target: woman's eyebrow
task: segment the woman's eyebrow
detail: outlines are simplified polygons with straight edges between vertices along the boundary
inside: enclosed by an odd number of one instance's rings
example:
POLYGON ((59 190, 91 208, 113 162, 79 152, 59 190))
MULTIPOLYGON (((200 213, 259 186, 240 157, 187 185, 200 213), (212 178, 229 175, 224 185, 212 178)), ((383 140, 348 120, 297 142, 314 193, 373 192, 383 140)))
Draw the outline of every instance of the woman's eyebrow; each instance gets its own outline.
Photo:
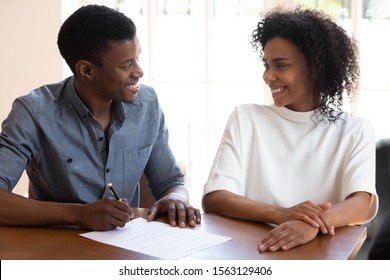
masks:
MULTIPOLYGON (((273 58, 272 57, 271 62, 279 62, 289 60, 289 58, 282 57, 276 57, 278 58, 273 58)), ((263 57, 263 62, 265 62, 268 60, 264 58, 263 57)))

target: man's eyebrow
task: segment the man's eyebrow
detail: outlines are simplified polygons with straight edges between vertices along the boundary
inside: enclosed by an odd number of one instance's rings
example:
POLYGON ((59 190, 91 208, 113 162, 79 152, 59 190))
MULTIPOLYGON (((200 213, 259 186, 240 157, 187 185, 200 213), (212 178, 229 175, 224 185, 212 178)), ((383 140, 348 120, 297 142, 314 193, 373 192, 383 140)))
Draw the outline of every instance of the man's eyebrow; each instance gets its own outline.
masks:
POLYGON ((132 62, 133 59, 126 59, 122 61, 121 64, 126 64, 130 62, 132 62))

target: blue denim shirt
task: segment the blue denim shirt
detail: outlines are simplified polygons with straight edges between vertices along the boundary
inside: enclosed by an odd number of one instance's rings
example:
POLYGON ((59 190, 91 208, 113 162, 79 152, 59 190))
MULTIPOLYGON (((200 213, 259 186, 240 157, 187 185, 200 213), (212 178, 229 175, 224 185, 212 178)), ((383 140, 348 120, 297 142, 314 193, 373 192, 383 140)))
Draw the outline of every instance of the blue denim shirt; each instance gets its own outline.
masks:
POLYGON ((138 182, 143 172, 149 181, 149 187, 156 199, 171 186, 183 184, 183 175, 175 160, 168 143, 168 130, 155 91, 150 87, 142 84, 136 101, 129 103, 114 102, 114 113, 109 128, 107 140, 101 126, 81 101, 75 91, 73 76, 59 83, 44 86, 34 90, 27 95, 16 99, 8 117, 3 123, 0 138, 0 188, 10 191, 14 188, 25 168, 31 183, 31 193, 35 199, 62 202, 86 203, 111 196, 106 184, 111 181, 119 196, 128 199, 132 207, 138 206, 139 196, 138 182))

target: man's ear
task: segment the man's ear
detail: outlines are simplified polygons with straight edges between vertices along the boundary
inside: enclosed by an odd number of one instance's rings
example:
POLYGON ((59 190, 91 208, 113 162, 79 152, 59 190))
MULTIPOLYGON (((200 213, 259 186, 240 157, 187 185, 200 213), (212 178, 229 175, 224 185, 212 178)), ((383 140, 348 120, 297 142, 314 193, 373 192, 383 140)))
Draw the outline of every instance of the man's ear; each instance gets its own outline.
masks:
POLYGON ((85 79, 91 80, 92 78, 93 80, 93 66, 89 61, 85 60, 81 60, 76 63, 75 68, 77 75, 85 79))

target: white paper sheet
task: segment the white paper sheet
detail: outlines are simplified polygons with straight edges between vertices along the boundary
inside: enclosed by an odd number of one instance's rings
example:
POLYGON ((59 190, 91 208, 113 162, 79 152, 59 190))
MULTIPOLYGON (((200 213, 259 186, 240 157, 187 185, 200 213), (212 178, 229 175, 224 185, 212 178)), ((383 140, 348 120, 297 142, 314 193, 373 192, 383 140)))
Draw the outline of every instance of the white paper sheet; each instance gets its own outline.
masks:
POLYGON ((159 222, 148 222, 143 218, 138 218, 128 223, 124 228, 120 228, 110 231, 96 231, 80 234, 82 236, 100 242, 149 255, 162 259, 177 259, 218 244, 228 241, 232 237, 221 236, 187 228, 183 228, 173 227, 168 224, 159 222))

